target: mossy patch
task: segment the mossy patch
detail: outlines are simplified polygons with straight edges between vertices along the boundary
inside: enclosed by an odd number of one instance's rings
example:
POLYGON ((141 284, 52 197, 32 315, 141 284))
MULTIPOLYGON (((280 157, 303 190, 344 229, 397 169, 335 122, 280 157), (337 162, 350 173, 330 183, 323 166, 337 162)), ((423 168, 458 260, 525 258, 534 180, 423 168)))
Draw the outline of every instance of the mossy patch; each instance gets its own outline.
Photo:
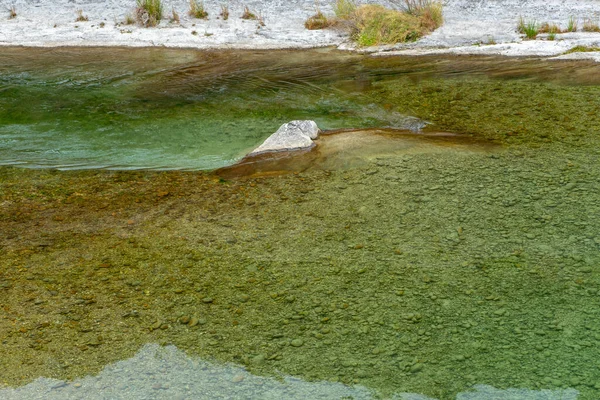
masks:
POLYGON ((566 54, 576 53, 583 52, 598 52, 600 51, 600 47, 590 46, 576 46, 563 53, 566 54))

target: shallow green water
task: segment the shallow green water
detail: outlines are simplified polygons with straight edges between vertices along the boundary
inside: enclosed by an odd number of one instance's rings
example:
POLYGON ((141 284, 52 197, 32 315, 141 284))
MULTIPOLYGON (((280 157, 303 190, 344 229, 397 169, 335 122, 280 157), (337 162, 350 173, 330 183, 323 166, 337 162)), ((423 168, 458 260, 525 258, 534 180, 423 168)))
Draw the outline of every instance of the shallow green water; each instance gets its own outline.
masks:
POLYGON ((77 51, 65 49, 31 52, 21 49, 9 49, 0 54, 0 162, 4 164, 22 164, 30 166, 57 166, 65 168, 96 168, 213 169, 234 163, 259 144, 282 124, 290 120, 312 118, 324 129, 392 126, 401 128, 413 126, 415 122, 382 107, 361 94, 361 81, 354 82, 346 88, 335 87, 343 74, 348 80, 362 74, 362 83, 368 83, 368 74, 356 57, 328 52, 291 53, 287 52, 247 53, 177 51, 145 49, 133 52, 123 49, 77 51))
MULTIPOLYGON (((375 59, 317 52, 288 52, 238 56, 262 59, 263 64, 296 71, 296 76, 325 70, 326 97, 338 90, 354 103, 375 111, 376 119, 350 114, 321 114, 322 125, 389 124, 388 115, 410 115, 433 123, 426 130, 452 131, 501 144, 502 151, 439 146, 366 157, 363 163, 268 177, 220 177, 198 172, 28 170, 5 167, 0 170, 0 289, 1 382, 16 386, 42 375, 69 379, 98 371, 107 363, 132 356, 144 343, 171 343, 193 355, 246 366, 253 373, 270 376, 291 375, 305 379, 361 384, 385 397, 400 392, 422 393, 438 399, 451 399, 476 384, 533 389, 573 388, 582 400, 600 397, 600 169, 599 66, 585 63, 489 58, 439 58, 375 59)), ((198 63, 191 52, 131 52, 139 64, 151 55, 169 54, 168 63, 198 63)), ((143 98, 162 78, 137 72, 136 93, 143 98)), ((156 100, 170 98, 165 88, 156 100)), ((306 101, 299 111, 311 110, 306 101)))

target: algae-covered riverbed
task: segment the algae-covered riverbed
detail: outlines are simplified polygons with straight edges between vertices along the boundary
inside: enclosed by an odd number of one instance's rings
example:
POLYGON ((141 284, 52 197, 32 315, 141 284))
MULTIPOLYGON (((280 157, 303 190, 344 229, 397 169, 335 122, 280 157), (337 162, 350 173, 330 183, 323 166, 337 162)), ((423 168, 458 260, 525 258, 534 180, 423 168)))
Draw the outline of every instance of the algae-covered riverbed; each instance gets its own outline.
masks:
MULTIPOLYGON (((148 66, 159 56, 170 66, 150 75, 133 68, 131 85, 98 80, 85 94, 98 97, 79 101, 77 84, 57 83, 38 101, 44 105, 67 93, 65 110, 47 110, 16 101, 24 94, 30 99, 43 74, 65 75, 70 70, 54 58, 14 48, 10 63, 4 62, 0 102, 13 105, 0 111, 2 136, 15 124, 39 130, 63 120, 68 134, 81 138, 83 127, 104 126, 115 131, 136 115, 157 117, 138 119, 139 131, 159 134, 173 121, 202 126, 202 116, 192 113, 221 96, 262 99, 255 104, 241 103, 253 125, 271 127, 309 113, 308 104, 319 104, 319 122, 327 127, 382 126, 411 122, 407 115, 431 122, 426 131, 454 132, 496 146, 425 146, 403 152, 367 154, 361 162, 280 174, 223 177, 209 172, 24 169, 12 166, 0 168, 0 384, 20 386, 41 376, 70 379, 98 372, 107 364, 133 356, 146 343, 173 344, 190 355, 245 366, 254 374, 269 376, 291 375, 307 380, 360 384, 384 396, 407 391, 447 400, 479 383, 501 388, 576 389, 581 400, 600 397, 600 226, 599 67, 593 64, 524 59, 472 58, 414 58, 374 59, 320 51, 230 55, 265 66, 280 60, 275 78, 259 81, 264 68, 247 68, 230 91, 205 91, 203 86, 170 85, 166 77, 186 72, 186 82, 201 80, 196 52, 158 50, 129 51, 101 64, 105 69, 125 61, 148 66), (31 85, 16 78, 19 63, 40 66, 31 85), (96 100, 120 114, 116 123, 107 112, 81 111, 96 100), (315 69, 315 62, 325 53, 328 66, 315 69), (185 117, 178 117, 175 103, 187 98, 181 109, 185 117), (267 108, 269 96, 284 100, 267 108)), ((85 154, 100 155, 104 140, 97 130, 92 140, 99 148, 82 139, 85 154)), ((167 144, 185 150, 191 144, 169 130, 167 144)), ((238 124, 237 110, 222 109, 223 123, 238 124)), ((153 145, 178 167, 176 151, 153 145)), ((265 134, 256 133, 242 148, 256 145, 265 134)), ((100 66, 92 64, 86 73, 97 78, 100 66)), ((22 154, 17 150, 3 160, 16 161, 22 154)), ((22 136, 20 149, 35 147, 22 136)), ((22 156, 29 165, 45 163, 22 156)), ((93 60, 89 48, 80 57, 93 60)))

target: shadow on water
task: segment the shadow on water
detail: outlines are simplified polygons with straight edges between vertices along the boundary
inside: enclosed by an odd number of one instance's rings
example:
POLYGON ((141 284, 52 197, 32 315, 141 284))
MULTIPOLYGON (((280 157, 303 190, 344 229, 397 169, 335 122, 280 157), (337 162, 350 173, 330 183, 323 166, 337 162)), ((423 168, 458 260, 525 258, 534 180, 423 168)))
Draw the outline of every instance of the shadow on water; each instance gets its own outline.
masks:
POLYGON ((44 395, 96 388, 97 393, 129 393, 138 387, 132 380, 112 387, 101 372, 108 364, 108 376, 157 367, 150 390, 164 396, 183 395, 171 371, 194 374, 214 370, 217 381, 263 393, 237 384, 259 380, 280 394, 277 379, 297 379, 298 386, 316 394, 319 381, 345 395, 357 388, 384 398, 411 392, 438 399, 507 398, 599 398, 600 329, 597 299, 600 288, 600 104, 600 67, 593 63, 481 57, 373 58, 333 51, 205 52, 157 49, 4 49, 0 57, 0 161, 31 168, 0 167, 0 385, 32 390, 44 395), (328 131, 311 151, 294 155, 278 153, 245 160, 243 156, 286 121, 311 118, 328 131), (221 169, 217 172, 151 171, 146 169, 221 169), (220 369, 229 362, 236 375, 220 369), (143 347, 152 342, 166 348, 143 347))

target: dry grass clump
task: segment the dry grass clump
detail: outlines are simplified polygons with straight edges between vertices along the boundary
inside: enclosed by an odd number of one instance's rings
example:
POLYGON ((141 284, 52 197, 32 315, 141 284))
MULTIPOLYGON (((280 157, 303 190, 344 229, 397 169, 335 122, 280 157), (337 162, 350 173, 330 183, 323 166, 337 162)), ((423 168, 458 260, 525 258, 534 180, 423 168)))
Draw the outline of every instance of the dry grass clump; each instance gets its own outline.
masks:
POLYGON ((88 16, 83 15, 83 13, 82 9, 80 9, 76 11, 77 15, 76 22, 80 22, 89 21, 88 16))
POLYGON ((138 23, 146 27, 153 27, 159 24, 163 16, 163 5, 161 0, 137 0, 137 7, 135 11, 135 17, 138 23))
POLYGON ((582 29, 585 32, 600 32, 600 27, 597 22, 596 22, 589 18, 588 18, 584 20, 584 23, 582 29))
POLYGON ((369 46, 414 41, 439 27, 443 22, 442 3, 436 0, 404 0, 401 10, 392 10, 379 5, 370 4, 358 6, 354 0, 336 0, 334 7, 336 19, 328 19, 319 11, 305 22, 305 26, 309 29, 321 29, 333 25, 346 29, 357 43, 362 46, 369 46))
POLYGON ((256 15, 257 14, 252 13, 248 7, 249 6, 245 6, 244 9, 244 11, 241 17, 241 19, 250 20, 254 20, 258 19, 256 15))
POLYGON ((208 13, 205 8, 204 4, 202 1, 194 0, 189 0, 189 4, 190 8, 188 12, 188 14, 192 17, 200 19, 207 19, 208 17, 208 13))
POLYGON ((180 23, 180 17, 178 13, 174 10, 174 7, 172 7, 172 14, 170 20, 171 23, 180 23))
POLYGON ((7 10, 9 11, 9 15, 8 19, 13 19, 17 17, 16 9, 14 5, 13 5, 7 10))
POLYGON ((544 33, 553 34, 562 33, 562 31, 558 25, 554 23, 543 22, 539 27, 538 32, 540 33, 544 33))
POLYGON ((221 5, 221 10, 220 15, 223 19, 224 20, 228 20, 229 16, 229 9, 228 5, 221 5))
POLYGON ((337 0, 334 6, 334 11, 337 18, 341 20, 350 20, 356 11, 357 7, 356 3, 352 0, 337 0))
POLYGON ((353 29, 352 36, 360 46, 370 46, 382 44, 392 44, 417 40, 424 33, 421 26, 421 22, 419 18, 413 15, 403 12, 395 10, 391 10, 379 5, 364 5, 356 9, 353 24, 353 29))
POLYGON ((406 13, 418 17, 420 21, 422 28, 430 32, 436 29, 443 24, 443 7, 441 2, 432 0, 404 0, 404 5, 403 7, 406 13))
POLYGON ((305 21, 305 27, 310 30, 315 30, 327 28, 333 24, 333 21, 329 20, 321 11, 317 11, 317 13, 310 17, 305 21))

